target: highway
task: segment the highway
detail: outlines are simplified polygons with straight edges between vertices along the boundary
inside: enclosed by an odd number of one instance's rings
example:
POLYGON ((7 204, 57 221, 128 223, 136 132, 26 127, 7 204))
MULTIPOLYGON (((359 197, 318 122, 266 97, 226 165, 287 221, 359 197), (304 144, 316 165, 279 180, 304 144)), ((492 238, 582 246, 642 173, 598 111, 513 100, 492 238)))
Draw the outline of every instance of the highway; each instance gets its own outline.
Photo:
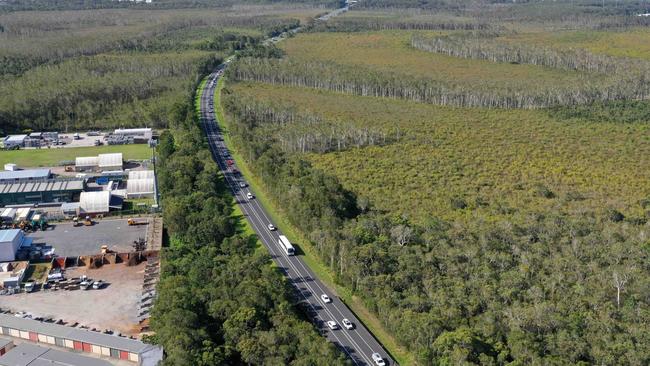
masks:
POLYGON ((245 180, 238 172, 236 162, 227 162, 232 158, 222 138, 213 108, 213 98, 218 78, 228 63, 220 65, 209 77, 200 99, 201 119, 202 126, 206 134, 213 157, 223 174, 230 189, 246 218, 271 256, 293 285, 316 327, 334 344, 357 365, 376 365, 371 356, 375 352, 382 356, 387 366, 395 364, 381 345, 340 299, 333 295, 333 292, 318 279, 300 256, 289 256, 278 243, 278 237, 282 234, 280 230, 270 231, 267 225, 272 223, 270 217, 257 199, 247 197, 248 192, 254 194, 245 180), (344 328, 341 322, 344 318, 350 320, 354 325, 354 329, 350 330, 344 328), (336 330, 330 330, 325 322, 334 320, 340 327, 336 330), (321 298, 321 294, 327 294, 333 302, 324 303, 321 298))

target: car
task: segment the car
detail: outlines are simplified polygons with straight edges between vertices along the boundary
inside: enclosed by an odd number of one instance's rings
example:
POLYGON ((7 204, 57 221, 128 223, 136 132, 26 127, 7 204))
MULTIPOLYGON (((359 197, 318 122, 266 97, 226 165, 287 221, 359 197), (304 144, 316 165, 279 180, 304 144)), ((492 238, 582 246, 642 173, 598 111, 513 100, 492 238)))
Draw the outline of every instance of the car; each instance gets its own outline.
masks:
POLYGON ((382 356, 378 353, 373 353, 372 356, 373 361, 374 361, 377 366, 385 366, 386 364, 382 356))
POLYGON ((98 280, 93 283, 92 288, 96 290, 102 288, 104 284, 102 280, 98 280))
POLYGON ((244 182, 240 182, 239 184, 240 188, 246 188, 247 186, 248 185, 244 182))
POLYGON ((346 318, 345 317, 342 321, 343 326, 347 329, 350 330, 354 329, 354 326, 352 322, 351 322, 346 318))
POLYGON ((321 298, 324 303, 331 303, 332 300, 331 299, 327 294, 323 294, 322 293, 321 298))
POLYGON ((250 199, 254 199, 254 195, 252 193, 248 192, 247 194, 247 198, 250 199))
POLYGON ((338 325, 335 321, 329 320, 331 321, 327 321, 327 323, 328 327, 332 330, 334 330, 338 329, 338 325))
POLYGON ((275 231, 276 229, 274 225, 269 223, 267 227, 268 227, 269 231, 275 231))

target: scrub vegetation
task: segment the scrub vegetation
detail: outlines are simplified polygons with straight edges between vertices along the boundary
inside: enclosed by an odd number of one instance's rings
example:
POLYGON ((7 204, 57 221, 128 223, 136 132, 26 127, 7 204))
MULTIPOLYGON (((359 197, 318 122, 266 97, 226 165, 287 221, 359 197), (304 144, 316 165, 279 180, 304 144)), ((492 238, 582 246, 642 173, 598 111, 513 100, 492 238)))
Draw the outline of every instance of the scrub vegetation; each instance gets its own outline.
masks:
POLYGON ((650 116, 644 90, 630 75, 641 75, 638 82, 645 83, 644 45, 634 48, 635 39, 643 39, 642 19, 632 12, 645 12, 640 3, 621 1, 601 7, 587 2, 494 5, 481 2, 376 1, 367 1, 345 15, 281 43, 285 56, 241 58, 229 69, 230 82, 221 95, 234 143, 294 226, 300 229, 339 283, 359 296, 390 333, 423 365, 568 365, 607 364, 640 365, 650 361, 650 292, 650 184, 646 166, 650 165, 650 116), (437 39, 448 51, 427 49, 437 39), (538 40, 541 47, 525 46, 527 39, 538 40), (629 39, 620 46, 604 39, 629 39), (594 38, 580 35, 596 28, 594 38), (585 38, 573 44, 570 37, 585 38))

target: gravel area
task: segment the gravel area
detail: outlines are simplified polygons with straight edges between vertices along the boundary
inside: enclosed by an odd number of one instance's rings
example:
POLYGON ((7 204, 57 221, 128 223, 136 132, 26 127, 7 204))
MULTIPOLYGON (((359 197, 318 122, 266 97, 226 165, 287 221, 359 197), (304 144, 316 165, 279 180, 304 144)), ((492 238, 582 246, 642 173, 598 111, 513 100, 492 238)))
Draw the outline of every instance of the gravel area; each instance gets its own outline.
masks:
POLYGON ((110 329, 124 334, 133 335, 139 334, 137 313, 143 285, 145 262, 135 266, 129 267, 124 264, 106 265, 98 269, 88 269, 84 267, 73 267, 66 269, 65 278, 79 277, 84 274, 95 280, 101 279, 106 282, 105 286, 98 290, 91 289, 85 290, 41 290, 31 293, 23 293, 6 296, 0 296, 0 308, 8 309, 14 312, 23 311, 37 316, 61 319, 69 324, 77 322, 91 328, 103 329, 110 329))

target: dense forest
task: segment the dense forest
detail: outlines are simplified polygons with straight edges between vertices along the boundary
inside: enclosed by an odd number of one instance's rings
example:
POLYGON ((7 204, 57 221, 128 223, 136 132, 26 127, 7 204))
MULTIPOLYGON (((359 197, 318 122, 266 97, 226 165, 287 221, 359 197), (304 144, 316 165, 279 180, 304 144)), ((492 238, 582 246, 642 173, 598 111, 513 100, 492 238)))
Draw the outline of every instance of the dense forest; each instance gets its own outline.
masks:
POLYGON ((0 12, 0 134, 29 130, 51 130, 98 129, 141 126, 164 127, 168 125, 171 105, 185 97, 187 89, 195 82, 194 77, 214 68, 219 58, 238 50, 253 46, 266 36, 282 30, 298 26, 300 22, 323 11, 304 5, 288 10, 280 5, 239 5, 245 12, 229 7, 201 10, 152 10, 122 9, 0 12))

